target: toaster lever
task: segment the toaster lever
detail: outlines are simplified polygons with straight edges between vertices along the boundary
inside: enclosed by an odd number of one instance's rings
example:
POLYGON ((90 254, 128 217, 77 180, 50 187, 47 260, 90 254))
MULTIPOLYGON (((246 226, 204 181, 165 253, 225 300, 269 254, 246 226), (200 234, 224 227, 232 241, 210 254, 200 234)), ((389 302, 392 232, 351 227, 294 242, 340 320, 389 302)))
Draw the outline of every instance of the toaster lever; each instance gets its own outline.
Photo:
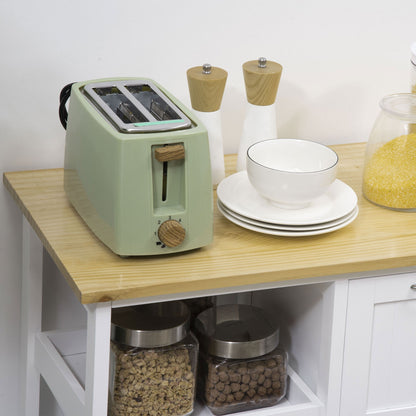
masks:
POLYGON ((183 144, 176 144, 172 145, 168 145, 161 147, 156 148, 155 151, 155 158, 160 162, 167 162, 173 160, 177 160, 184 159, 185 157, 185 149, 183 144))

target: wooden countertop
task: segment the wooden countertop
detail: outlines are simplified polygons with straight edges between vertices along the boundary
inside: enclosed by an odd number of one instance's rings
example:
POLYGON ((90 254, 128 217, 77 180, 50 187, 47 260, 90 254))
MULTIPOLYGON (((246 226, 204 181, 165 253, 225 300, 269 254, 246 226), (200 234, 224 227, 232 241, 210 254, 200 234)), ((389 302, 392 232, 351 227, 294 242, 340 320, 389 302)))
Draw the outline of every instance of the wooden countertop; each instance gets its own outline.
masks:
MULTIPOLYGON (((214 224, 214 241, 210 246, 189 252, 162 256, 122 258, 114 254, 94 236, 69 204, 63 189, 63 169, 11 172, 4 174, 4 183, 79 299, 81 303, 89 303, 220 288, 312 277, 413 266, 416 266, 416 214, 388 210, 373 205, 362 197, 361 180, 365 143, 331 146, 339 153, 340 161, 338 177, 352 187, 358 194, 360 212, 356 220, 345 228, 328 234, 294 238, 270 236, 243 229, 224 218, 215 207, 214 224)), ((226 170, 232 174, 236 156, 226 156, 226 170)))

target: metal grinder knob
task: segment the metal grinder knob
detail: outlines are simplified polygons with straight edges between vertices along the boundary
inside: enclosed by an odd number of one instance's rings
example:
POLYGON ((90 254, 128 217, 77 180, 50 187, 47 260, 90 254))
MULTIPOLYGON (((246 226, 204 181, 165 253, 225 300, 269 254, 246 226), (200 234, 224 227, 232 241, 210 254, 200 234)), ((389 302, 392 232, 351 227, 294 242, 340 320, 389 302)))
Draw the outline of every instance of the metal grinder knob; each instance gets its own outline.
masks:
POLYGON ((174 220, 167 220, 160 225, 158 231, 158 236, 161 242, 169 247, 174 247, 179 246, 183 242, 185 238, 186 232, 184 228, 178 221, 174 220))

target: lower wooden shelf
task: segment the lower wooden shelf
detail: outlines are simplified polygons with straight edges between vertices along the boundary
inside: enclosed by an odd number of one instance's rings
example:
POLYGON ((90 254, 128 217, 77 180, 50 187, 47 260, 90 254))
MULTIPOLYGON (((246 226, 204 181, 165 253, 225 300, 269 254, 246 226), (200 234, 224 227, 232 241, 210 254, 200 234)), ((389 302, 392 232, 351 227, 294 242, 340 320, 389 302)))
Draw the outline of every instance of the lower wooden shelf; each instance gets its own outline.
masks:
MULTIPOLYGON (((85 393, 84 388, 85 384, 86 344, 86 329, 70 331, 51 331, 38 334, 36 344, 35 361, 41 374, 45 380, 55 397, 64 414, 83 414, 83 408, 85 401, 85 393), (79 413, 73 411, 79 407, 79 413)), ((261 409, 237 413, 242 416, 267 416, 280 415, 303 416, 319 416, 324 405, 294 370, 289 365, 288 370, 288 387, 286 396, 280 403, 275 406, 261 409)), ((213 416, 208 408, 197 402, 192 416, 213 416)))

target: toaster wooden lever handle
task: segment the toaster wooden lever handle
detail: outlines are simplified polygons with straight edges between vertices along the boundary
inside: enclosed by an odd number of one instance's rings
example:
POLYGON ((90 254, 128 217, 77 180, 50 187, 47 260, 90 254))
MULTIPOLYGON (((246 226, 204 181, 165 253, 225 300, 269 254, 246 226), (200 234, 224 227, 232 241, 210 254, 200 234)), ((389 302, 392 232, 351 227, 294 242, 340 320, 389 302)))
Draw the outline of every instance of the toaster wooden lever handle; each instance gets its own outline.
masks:
POLYGON ((183 144, 176 144, 172 145, 168 145, 161 147, 156 148, 155 151, 155 157, 158 161, 163 162, 167 162, 167 161, 184 159, 185 157, 185 149, 183 144))

